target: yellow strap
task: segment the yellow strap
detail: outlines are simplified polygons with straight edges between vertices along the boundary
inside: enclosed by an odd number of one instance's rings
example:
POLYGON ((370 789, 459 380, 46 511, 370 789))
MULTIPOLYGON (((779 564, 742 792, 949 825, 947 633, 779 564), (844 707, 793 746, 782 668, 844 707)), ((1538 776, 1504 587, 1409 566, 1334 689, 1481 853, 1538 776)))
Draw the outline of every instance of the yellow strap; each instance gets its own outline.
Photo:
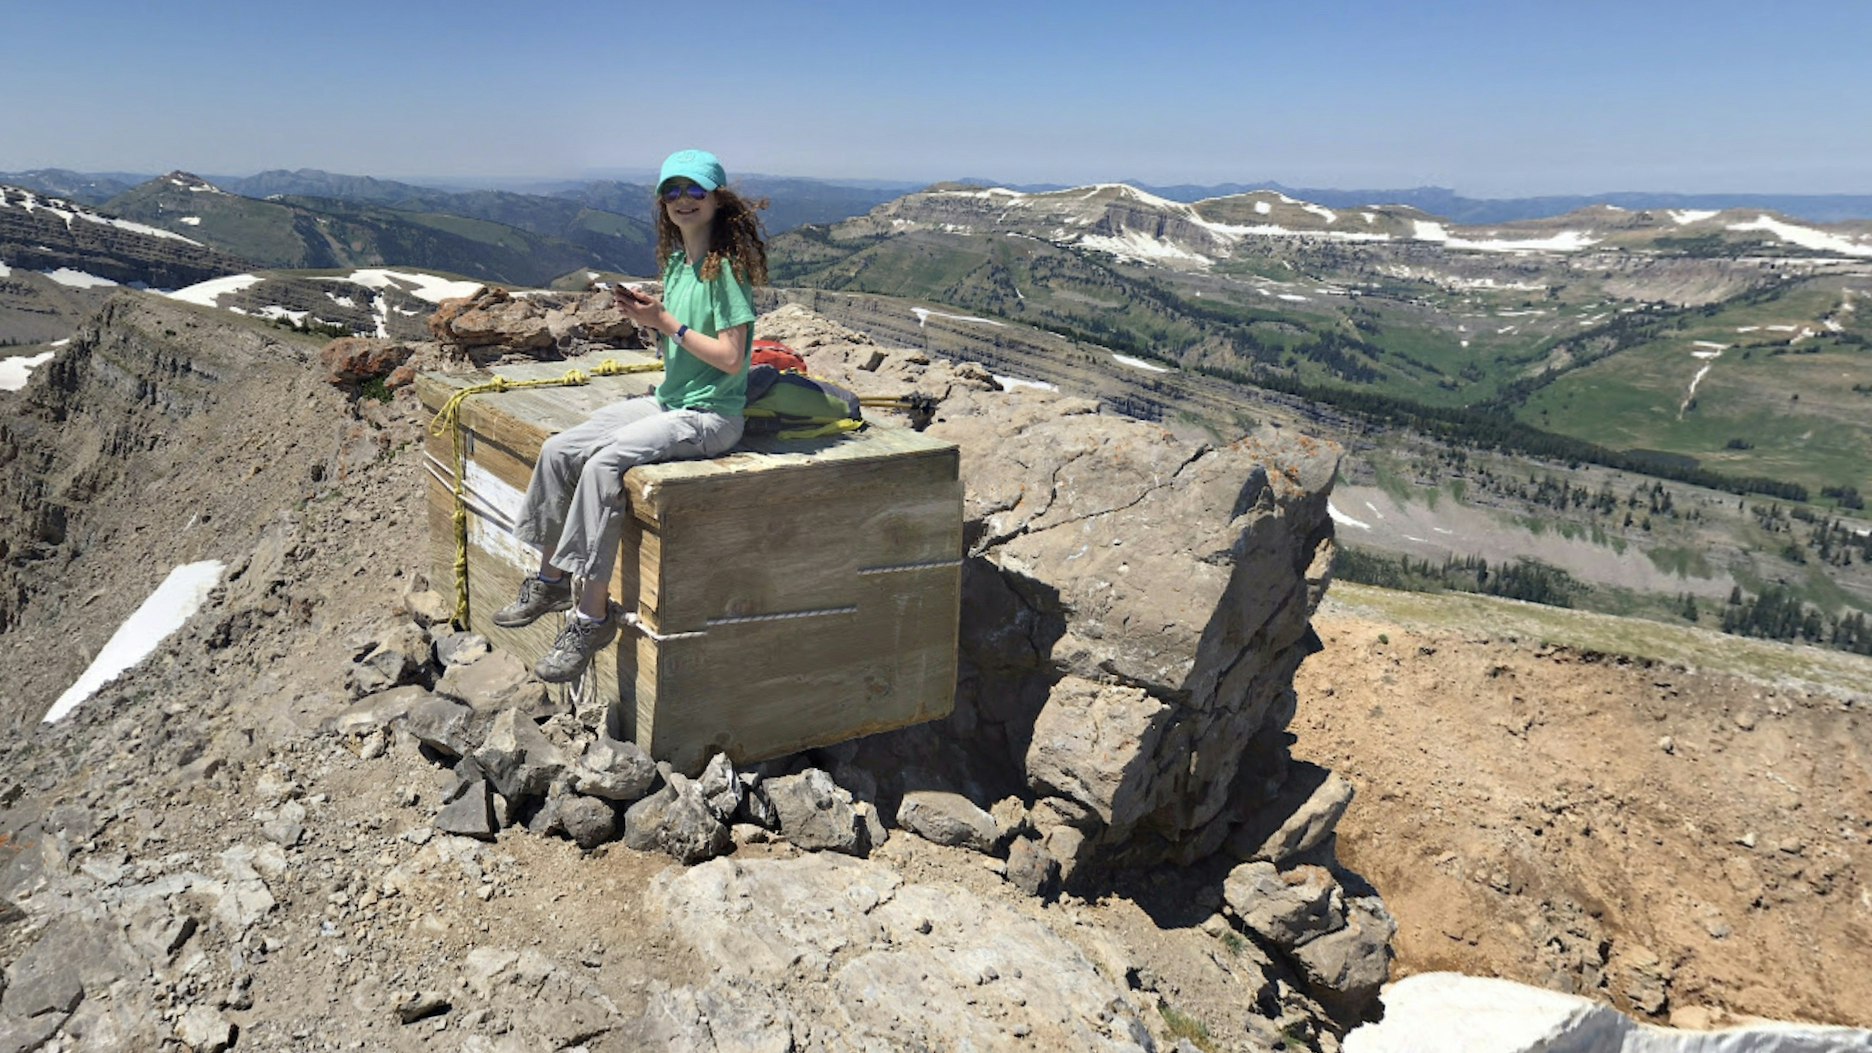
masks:
POLYGON ((864 428, 866 421, 847 418, 824 423, 815 427, 785 430, 774 433, 776 438, 783 440, 799 440, 816 438, 852 432, 864 428))
MULTIPOLYGON (((477 394, 528 388, 586 385, 591 380, 588 374, 575 368, 556 378, 516 380, 496 375, 487 382, 467 387, 453 394, 431 420, 430 435, 439 437, 447 431, 451 434, 454 458, 454 487, 455 506, 452 517, 456 544, 454 566, 456 601, 453 623, 464 630, 469 626, 468 546, 468 516, 465 487, 465 454, 461 423, 461 408, 466 399, 477 394)), ((607 358, 592 370, 592 375, 607 376, 656 371, 663 368, 661 362, 622 364, 607 358)))

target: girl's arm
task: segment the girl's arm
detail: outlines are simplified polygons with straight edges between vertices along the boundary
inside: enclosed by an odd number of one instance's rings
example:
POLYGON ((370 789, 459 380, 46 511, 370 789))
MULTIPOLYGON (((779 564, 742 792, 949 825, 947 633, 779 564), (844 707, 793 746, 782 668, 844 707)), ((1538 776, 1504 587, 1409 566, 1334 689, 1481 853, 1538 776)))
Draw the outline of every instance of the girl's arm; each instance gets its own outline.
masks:
MULTIPOLYGON (((679 345, 691 355, 725 373, 734 374, 740 372, 745 356, 748 326, 744 324, 724 330, 713 337, 707 336, 698 331, 691 329, 684 333, 679 345)), ((669 312, 663 311, 662 318, 668 324, 655 327, 673 337, 680 325, 669 312)))
MULTIPOLYGON (((745 360, 748 326, 744 324, 724 330, 712 337, 692 329, 684 333, 679 345, 689 354, 723 372, 731 375, 740 372, 745 360)), ((615 297, 617 305, 634 323, 673 337, 683 325, 657 298, 620 286, 615 297)))

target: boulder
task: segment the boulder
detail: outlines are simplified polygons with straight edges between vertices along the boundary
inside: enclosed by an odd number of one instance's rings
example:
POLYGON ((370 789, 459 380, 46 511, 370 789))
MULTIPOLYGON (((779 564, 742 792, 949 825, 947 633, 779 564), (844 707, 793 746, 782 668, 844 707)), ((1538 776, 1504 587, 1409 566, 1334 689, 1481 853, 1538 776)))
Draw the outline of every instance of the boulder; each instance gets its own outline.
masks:
POLYGON ((1271 862, 1257 861, 1242 864, 1230 872, 1224 883, 1224 900, 1248 930, 1283 950, 1291 950, 1305 942, 1346 925, 1345 910, 1340 887, 1324 867, 1304 866, 1282 873, 1271 862))
POLYGON ((400 622, 373 641, 347 671, 347 682, 354 697, 362 697, 410 682, 429 659, 431 647, 422 629, 411 622, 400 622))
POLYGON ((447 757, 463 757, 473 750, 472 723, 474 714, 468 707, 450 699, 425 692, 425 696, 407 709, 400 722, 404 730, 424 745, 447 757))
POLYGON ((194 1006, 185 1011, 176 1026, 176 1037, 192 1053, 221 1053, 231 1047, 235 1040, 235 1028, 231 1021, 217 1011, 206 1006, 194 1006))
POLYGON ((621 803, 630 803, 642 799, 656 783, 658 776, 657 766, 634 742, 614 740, 601 731, 598 737, 585 747, 572 774, 574 790, 579 793, 621 803))
POLYGON ((8 979, 0 996, 0 1011, 19 1020, 54 1013, 60 1019, 72 1012, 86 996, 77 961, 72 955, 65 939, 41 938, 25 951, 8 971, 8 979))
POLYGON ((491 790, 485 778, 462 778, 445 796, 445 803, 432 824, 438 831, 483 840, 493 840, 500 828, 496 818, 491 790))
POLYGON ((1049 855, 1041 843, 1035 839, 1021 838, 1010 843, 1005 872, 1006 880, 1028 895, 1050 900, 1058 894, 1061 881, 1061 870, 1059 862, 1049 855))
POLYGON ((444 596, 433 589, 423 588, 409 590, 403 596, 404 608, 419 625, 431 630, 439 645, 443 638, 459 635, 474 635, 449 632, 447 623, 452 619, 455 608, 453 598, 444 596))
POLYGON ((351 385, 386 376, 410 358, 414 349, 402 342, 370 337, 342 337, 332 341, 320 352, 320 361, 327 371, 329 382, 338 385, 351 385))
POLYGON ((460 348, 498 347, 518 351, 534 351, 554 346, 555 339, 545 315, 547 309, 529 300, 515 299, 503 289, 485 287, 469 297, 444 300, 429 318, 430 331, 438 342, 460 348))
POLYGON ((1031 786, 1037 792, 1071 799, 1096 813, 1103 825, 1127 831, 1141 818, 1153 798, 1148 783, 1156 774, 1149 764, 1174 707, 1139 688, 1097 683, 1069 675, 1054 687, 1036 721, 1024 763, 1031 786))
POLYGON ((779 826, 779 816, 766 790, 764 782, 757 772, 742 772, 736 776, 742 785, 740 804, 734 817, 737 822, 756 826, 769 831, 777 830, 779 826))
POLYGON ((446 667, 469 664, 477 661, 490 653, 491 646, 486 637, 474 632, 448 632, 437 636, 435 640, 435 654, 437 662, 446 667))
POLYGON ((554 782, 570 774, 572 763, 560 748, 549 740, 531 719, 518 711, 510 709, 501 712, 496 716, 483 743, 471 754, 499 793, 511 800, 530 797, 544 797, 554 782))
POLYGON ((1288 955, 1299 966, 1309 994, 1342 1023, 1365 1018, 1376 1006, 1379 991, 1387 979, 1392 956, 1390 942, 1396 933, 1396 923, 1378 897, 1370 896, 1346 900, 1344 926, 1298 945, 1288 955))
POLYGON ((1238 858, 1269 861, 1279 867, 1317 847, 1332 835, 1355 793, 1351 783, 1335 773, 1312 763, 1296 762, 1290 766, 1288 778, 1275 797, 1261 805, 1229 836, 1228 846, 1238 858))
POLYGON ((810 768, 798 774, 765 781, 764 785, 779 821, 779 831, 796 847, 810 851, 828 850, 855 855, 864 853, 867 838, 850 793, 839 786, 822 769, 810 768))
POLYGON ((497 651, 470 662, 449 664, 436 684, 436 694, 459 701, 478 713, 490 713, 505 709, 517 709, 530 716, 536 716, 547 694, 544 684, 532 676, 528 667, 510 651, 497 651))
POLYGON ((962 795, 943 791, 917 790, 904 793, 896 813, 896 825, 935 843, 964 848, 983 853, 993 852, 999 833, 993 817, 962 795))
POLYGON ((617 832, 617 810, 609 802, 593 797, 578 795, 567 795, 557 800, 558 822, 567 836, 582 848, 589 850, 614 839, 617 832))
POLYGON ((386 726, 403 717, 413 708, 433 695, 427 688, 414 684, 393 688, 364 696, 343 711, 321 722, 320 729, 326 733, 357 734, 386 726))
POLYGON ((670 773, 665 785, 656 792, 632 805, 625 814, 625 844, 637 851, 662 851, 685 863, 695 863, 725 853, 733 843, 730 831, 714 814, 695 783, 678 774, 670 773))
POLYGON ((957 382, 948 389, 927 432, 960 447, 968 557, 965 564, 957 713, 946 725, 969 736, 960 750, 946 749, 938 733, 900 732, 904 745, 867 747, 868 767, 887 781, 907 757, 961 767, 944 781, 1003 787, 1010 772, 1032 793, 1072 800, 1092 812, 1083 852, 1115 864, 1189 863, 1215 852, 1238 823, 1266 803, 1268 757, 1250 744, 1275 742, 1293 713, 1292 676, 1300 661, 1319 646, 1307 623, 1327 583, 1334 546, 1326 501, 1340 452, 1336 446, 1270 429, 1223 446, 1187 443, 1158 425, 1106 416, 1092 401, 1024 391, 1011 395, 957 382))
POLYGON ((732 822, 740 807, 744 789, 731 762, 726 753, 718 753, 709 762, 697 781, 698 788, 714 814, 724 822, 732 822))

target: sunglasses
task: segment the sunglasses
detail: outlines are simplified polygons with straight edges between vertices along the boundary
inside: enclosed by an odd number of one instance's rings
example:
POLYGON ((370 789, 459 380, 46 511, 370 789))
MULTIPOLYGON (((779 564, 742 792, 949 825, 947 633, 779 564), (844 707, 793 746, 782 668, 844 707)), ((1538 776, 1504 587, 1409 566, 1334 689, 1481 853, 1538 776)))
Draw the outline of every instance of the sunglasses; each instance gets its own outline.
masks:
POLYGON ((695 183, 681 186, 674 186, 664 189, 660 196, 666 202, 676 202, 686 195, 695 200, 703 200, 710 192, 695 183))

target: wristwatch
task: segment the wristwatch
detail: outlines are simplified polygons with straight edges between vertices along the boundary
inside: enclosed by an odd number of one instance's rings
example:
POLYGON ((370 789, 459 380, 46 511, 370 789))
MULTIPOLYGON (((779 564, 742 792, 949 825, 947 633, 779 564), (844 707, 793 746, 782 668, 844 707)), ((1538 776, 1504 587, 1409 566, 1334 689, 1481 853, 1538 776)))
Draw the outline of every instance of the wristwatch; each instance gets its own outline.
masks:
POLYGON ((685 324, 679 326, 678 330, 673 334, 672 338, 677 345, 680 346, 684 337, 689 330, 688 326, 685 324))

